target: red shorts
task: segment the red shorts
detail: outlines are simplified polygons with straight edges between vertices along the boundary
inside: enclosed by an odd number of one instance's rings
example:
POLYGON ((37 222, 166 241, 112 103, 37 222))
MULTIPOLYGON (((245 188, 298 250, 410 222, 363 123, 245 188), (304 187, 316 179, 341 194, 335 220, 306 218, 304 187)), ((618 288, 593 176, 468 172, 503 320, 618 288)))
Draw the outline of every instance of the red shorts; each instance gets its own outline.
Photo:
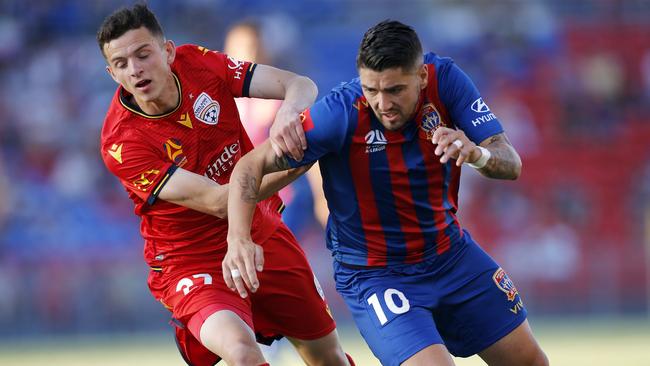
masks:
POLYGON ((179 348, 188 362, 195 366, 212 365, 219 359, 202 346, 192 334, 198 335, 204 320, 215 312, 221 310, 229 310, 237 314, 253 329, 260 339, 269 340, 283 336, 307 340, 321 338, 336 328, 319 285, 296 239, 283 223, 278 228, 268 240, 261 244, 264 249, 265 266, 263 272, 257 273, 260 285, 256 293, 244 298, 227 287, 222 277, 221 258, 207 259, 200 263, 182 264, 163 268, 162 272, 152 272, 149 277, 149 285, 153 295, 171 310, 176 321, 177 327, 176 332, 179 348))

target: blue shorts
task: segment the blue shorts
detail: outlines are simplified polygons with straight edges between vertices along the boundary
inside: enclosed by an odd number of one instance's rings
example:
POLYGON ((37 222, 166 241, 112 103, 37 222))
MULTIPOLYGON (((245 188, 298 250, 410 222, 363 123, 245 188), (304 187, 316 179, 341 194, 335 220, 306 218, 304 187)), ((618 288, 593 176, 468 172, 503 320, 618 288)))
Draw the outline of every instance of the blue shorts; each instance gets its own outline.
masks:
POLYGON ((464 231, 463 242, 437 258, 421 263, 374 269, 354 269, 337 262, 333 263, 337 289, 346 302, 362 335, 382 365, 399 365, 419 351, 433 344, 444 344, 453 356, 468 357, 483 350, 511 332, 526 319, 526 311, 516 288, 503 269, 473 241, 468 232, 464 231))

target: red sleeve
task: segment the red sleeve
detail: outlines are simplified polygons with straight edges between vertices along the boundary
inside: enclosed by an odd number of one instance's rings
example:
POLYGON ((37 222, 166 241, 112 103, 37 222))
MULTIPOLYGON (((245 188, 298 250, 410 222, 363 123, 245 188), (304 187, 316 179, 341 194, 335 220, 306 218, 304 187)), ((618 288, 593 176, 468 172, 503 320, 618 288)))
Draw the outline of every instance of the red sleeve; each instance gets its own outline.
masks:
POLYGON ((191 46, 196 48, 196 50, 202 54, 202 62, 210 69, 216 72, 219 78, 221 78, 228 86, 231 93, 234 97, 248 97, 250 85, 253 73, 256 67, 256 64, 246 61, 235 60, 235 59, 217 51, 212 51, 200 46, 191 46))
POLYGON ((143 201, 153 204, 162 188, 176 169, 176 166, 170 161, 160 156, 160 152, 155 149, 133 139, 124 140, 123 142, 118 139, 113 142, 106 142, 102 144, 102 149, 101 153, 103 161, 107 167, 120 181, 125 188, 139 197, 143 201))

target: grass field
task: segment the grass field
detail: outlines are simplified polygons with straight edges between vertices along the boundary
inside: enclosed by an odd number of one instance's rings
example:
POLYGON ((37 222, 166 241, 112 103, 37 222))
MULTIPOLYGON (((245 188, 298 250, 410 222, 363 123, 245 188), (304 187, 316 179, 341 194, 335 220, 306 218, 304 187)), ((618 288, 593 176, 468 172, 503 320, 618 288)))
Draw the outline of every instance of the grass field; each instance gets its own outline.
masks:
MULTIPOLYGON (((582 321, 570 320, 565 321, 537 319, 531 322, 539 340, 551 361, 551 365, 562 366, 586 365, 591 366, 650 366, 650 323, 647 319, 582 321)), ((155 335, 131 335, 77 339, 58 339, 54 341, 2 343, 0 347, 0 366, 88 366, 181 366, 185 365, 178 354, 170 336, 157 334, 155 335)), ((342 328, 341 333, 342 341, 347 351, 353 355, 359 366, 372 366, 379 365, 355 330, 351 328, 342 328)), ((285 366, 302 365, 295 353, 285 341, 274 350, 270 350, 270 359, 273 366, 285 366)), ((461 366, 485 365, 479 358, 474 357, 467 359, 456 359, 456 365, 461 366)))

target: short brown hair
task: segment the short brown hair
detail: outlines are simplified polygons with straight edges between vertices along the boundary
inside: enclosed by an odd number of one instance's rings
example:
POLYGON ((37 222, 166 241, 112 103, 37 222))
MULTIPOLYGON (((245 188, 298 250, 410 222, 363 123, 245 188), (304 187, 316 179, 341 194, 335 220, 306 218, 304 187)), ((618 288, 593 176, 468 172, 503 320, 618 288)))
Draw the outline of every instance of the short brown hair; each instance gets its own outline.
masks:
POLYGON ((107 43, 121 36, 130 30, 137 29, 144 26, 147 29, 155 36, 163 38, 163 30, 156 17, 144 3, 139 3, 130 8, 123 7, 117 10, 107 17, 105 19, 99 29, 96 36, 99 47, 105 57, 103 46, 107 43))
POLYGON ((422 61, 422 47, 419 38, 414 30, 409 26, 394 20, 385 20, 372 27, 365 33, 359 48, 357 59, 357 68, 367 68, 371 70, 380 72, 386 69, 400 67, 404 69, 409 69, 417 65, 417 63, 422 61))

